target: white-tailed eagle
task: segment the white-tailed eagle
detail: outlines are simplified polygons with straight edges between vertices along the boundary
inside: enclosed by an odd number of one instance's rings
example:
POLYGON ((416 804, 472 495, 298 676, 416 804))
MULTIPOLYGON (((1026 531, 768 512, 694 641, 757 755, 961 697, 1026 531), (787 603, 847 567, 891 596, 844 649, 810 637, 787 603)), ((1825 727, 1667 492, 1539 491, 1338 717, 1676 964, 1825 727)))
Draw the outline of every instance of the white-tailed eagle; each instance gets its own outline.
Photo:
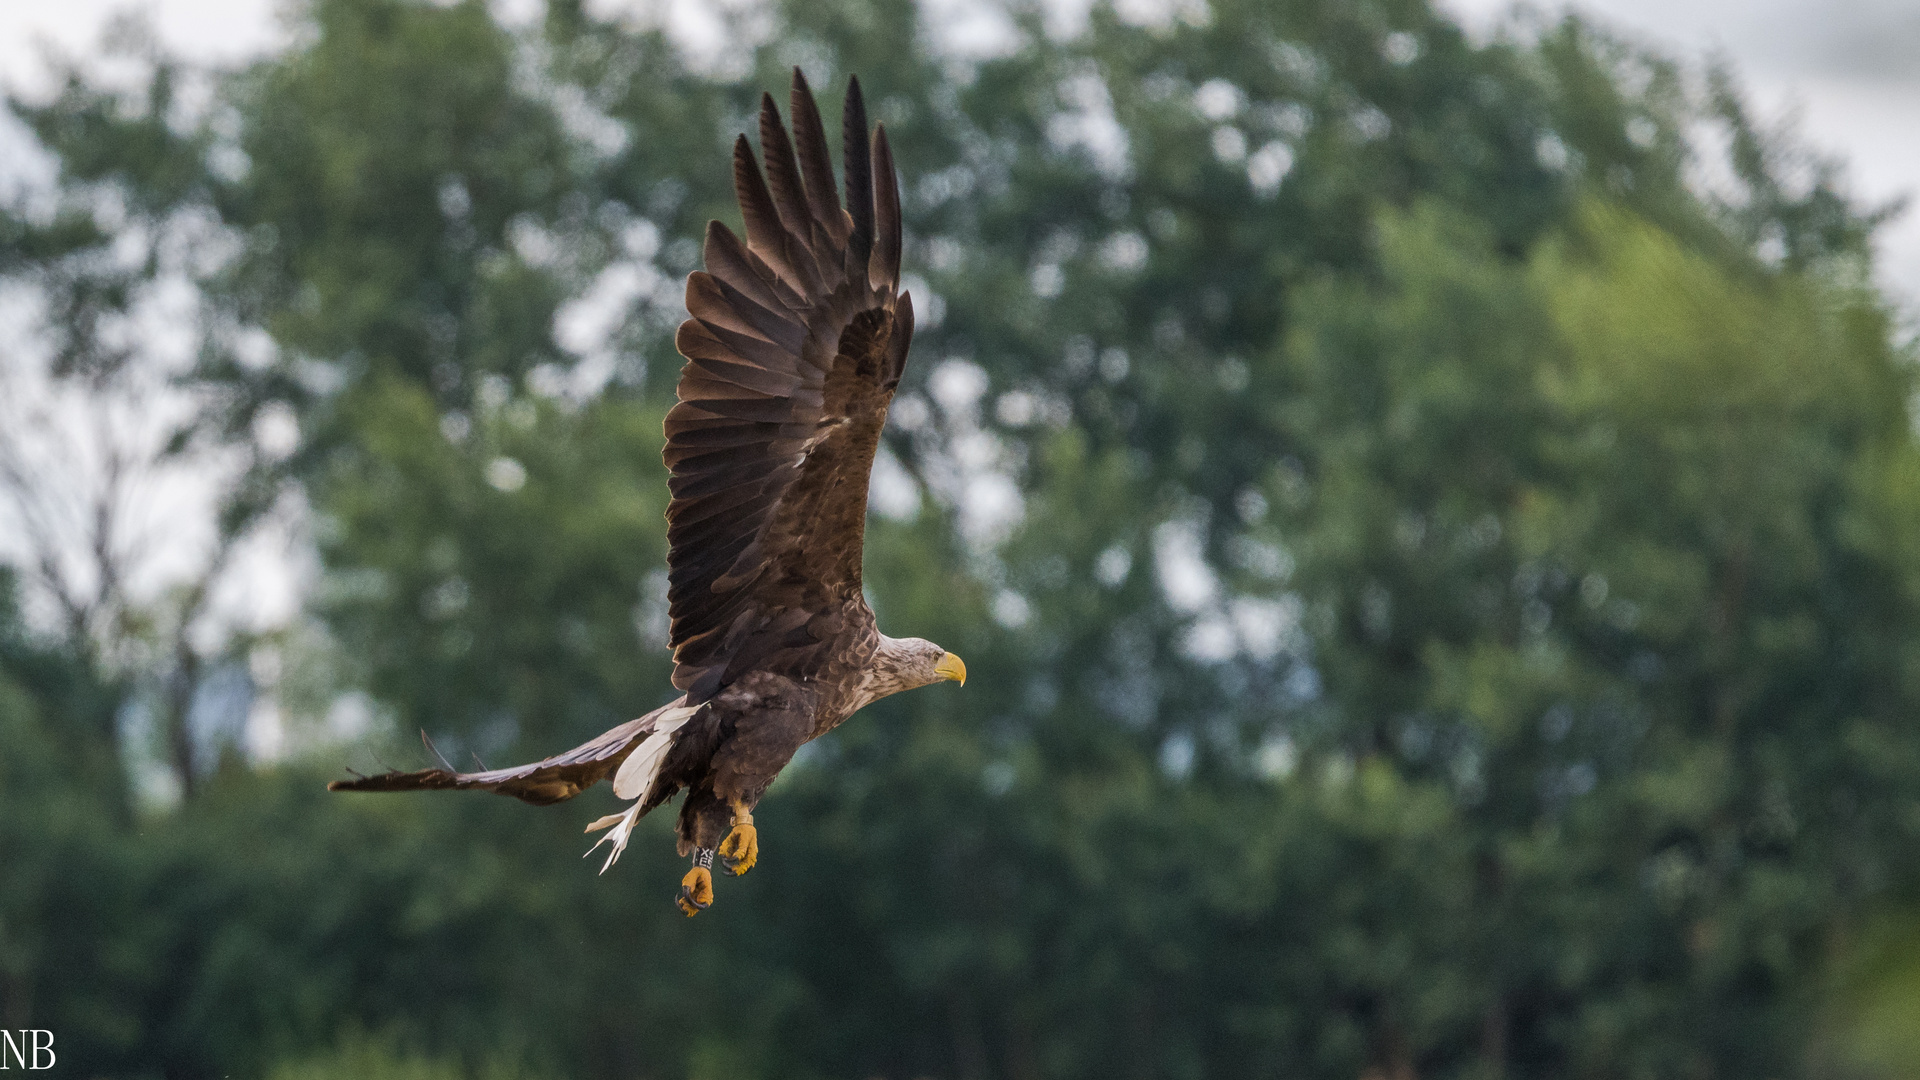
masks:
POLYGON ((630 808, 592 823, 612 845, 602 872, 621 854, 639 817, 685 789, 677 827, 680 854, 694 856, 676 902, 689 916, 711 905, 713 853, 738 875, 752 868, 759 854, 751 809, 798 749, 881 696, 967 674, 959 657, 926 640, 881 635, 862 592, 862 551, 870 469, 914 329, 911 298, 898 290, 902 243, 899 191, 884 126, 869 132, 857 78, 849 86, 843 115, 845 202, 842 208, 818 111, 803 76, 794 70, 791 140, 770 95, 763 95, 759 122, 764 174, 743 134, 734 145, 733 177, 747 232, 745 243, 719 221, 707 226, 703 270, 690 274, 677 347, 686 360, 665 426, 671 500, 668 510, 670 643, 679 698, 563 754, 517 768, 469 773, 437 769, 336 781, 329 789, 352 791, 483 789, 543 805, 566 800, 607 777, 630 808))

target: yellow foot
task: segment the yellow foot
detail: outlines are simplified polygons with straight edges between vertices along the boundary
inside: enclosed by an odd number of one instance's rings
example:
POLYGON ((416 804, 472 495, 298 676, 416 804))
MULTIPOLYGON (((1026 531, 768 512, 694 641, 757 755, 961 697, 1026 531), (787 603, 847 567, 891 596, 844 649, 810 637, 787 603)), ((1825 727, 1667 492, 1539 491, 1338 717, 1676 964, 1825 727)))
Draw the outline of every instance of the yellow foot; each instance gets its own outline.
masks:
POLYGON ((710 906, 713 901, 713 886, 710 871, 703 867, 696 867, 688 872, 683 878, 680 892, 676 900, 677 905, 689 918, 710 906))
POLYGON ((735 825, 719 847, 718 852, 732 874, 736 876, 744 875, 757 863, 758 847, 756 830, 750 818, 735 825))

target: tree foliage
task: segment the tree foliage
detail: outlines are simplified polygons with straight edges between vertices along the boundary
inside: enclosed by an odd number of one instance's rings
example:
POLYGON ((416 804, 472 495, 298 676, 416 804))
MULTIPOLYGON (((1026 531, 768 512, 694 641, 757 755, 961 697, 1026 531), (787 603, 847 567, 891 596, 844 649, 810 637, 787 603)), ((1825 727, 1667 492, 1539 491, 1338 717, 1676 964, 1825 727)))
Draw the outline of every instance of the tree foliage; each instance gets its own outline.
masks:
MULTIPOLYGON (((1907 984, 1898 958, 1920 812, 1920 562, 1911 358, 1866 274, 1874 214, 1847 201, 1833 169, 1754 129, 1734 89, 1568 21, 1478 45, 1421 2, 1100 4, 1071 32, 1012 5, 998 52, 956 56, 909 2, 771 4, 741 18, 735 67, 694 62, 663 35, 555 2, 536 28, 503 28, 478 1, 312 0, 289 50, 222 77, 203 116, 158 124, 77 75, 55 99, 13 102, 74 185, 108 185, 148 216, 197 212, 225 241, 193 277, 206 309, 197 439, 251 447, 267 413, 295 419, 297 446, 250 457, 239 492, 305 500, 322 569, 306 614, 326 642, 320 697, 365 692, 383 721, 367 740, 280 764, 231 762, 191 803, 126 822, 118 786, 63 781, 65 732, 114 712, 111 680, 0 683, 2 859, 43 870, 0 893, 0 1013, 61 1031, 63 1061, 96 1075, 1010 1076, 1665 1076, 1896 1073, 1899 1007, 1834 1012, 1907 984), (883 451, 866 571, 881 623, 966 655, 973 684, 885 701, 802 755, 761 807, 769 858, 692 923, 673 912, 667 823, 651 820, 616 873, 592 876, 577 830, 607 798, 538 812, 481 798, 345 799, 320 790, 337 767, 401 753, 415 728, 464 761, 548 754, 664 700, 661 418, 677 368, 670 336, 706 218, 729 220, 727 145, 794 63, 822 90, 857 72, 905 170, 912 289, 924 323, 883 451), (1702 128, 1725 135, 1724 189, 1697 184, 1702 128), (50 958, 84 940, 101 966, 70 968, 50 958)), ((59 229, 98 244, 104 218, 39 220, 24 206, 8 218, 7 272, 57 265, 59 229)))

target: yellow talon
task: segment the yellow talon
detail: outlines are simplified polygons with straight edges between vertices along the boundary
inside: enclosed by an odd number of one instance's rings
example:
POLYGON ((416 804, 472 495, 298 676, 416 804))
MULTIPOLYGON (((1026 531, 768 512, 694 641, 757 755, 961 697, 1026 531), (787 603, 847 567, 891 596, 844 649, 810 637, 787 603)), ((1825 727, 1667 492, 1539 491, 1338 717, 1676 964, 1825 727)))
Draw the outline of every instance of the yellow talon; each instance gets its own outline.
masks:
POLYGON ((710 871, 704 867, 695 867, 683 877, 681 890, 676 900, 677 905, 689 918, 710 906, 713 901, 713 886, 710 871))
POLYGON ((732 830, 719 846, 718 853, 734 876, 745 875, 757 862, 758 849, 757 834, 750 815, 738 815, 732 830))

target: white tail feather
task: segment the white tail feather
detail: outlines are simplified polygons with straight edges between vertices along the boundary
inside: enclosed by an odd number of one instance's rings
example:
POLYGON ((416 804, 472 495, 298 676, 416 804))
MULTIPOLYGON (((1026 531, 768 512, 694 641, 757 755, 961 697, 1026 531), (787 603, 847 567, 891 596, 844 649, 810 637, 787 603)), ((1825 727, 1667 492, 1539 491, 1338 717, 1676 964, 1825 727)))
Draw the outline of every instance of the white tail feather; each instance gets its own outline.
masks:
POLYGON ((664 711, 655 724, 650 735, 634 749, 622 763, 614 778, 613 789, 616 797, 627 799, 644 797, 658 773, 667 752, 671 747, 673 734, 699 711, 699 706, 685 706, 664 711))
POLYGON ((591 855, 601 844, 611 842, 611 849, 600 872, 604 874, 622 853, 641 814, 644 797, 652 785, 672 745, 674 733, 700 711, 700 706, 682 706, 662 711, 647 738, 631 751, 615 775, 613 787, 616 797, 636 800, 626 811, 600 818, 588 825, 585 831, 589 833, 613 827, 582 855, 591 855))
POLYGON ((590 833, 606 828, 616 823, 626 816, 626 812, 622 812, 605 816, 592 822, 586 827, 585 832, 590 833))
POLYGON ((623 851, 638 820, 643 803, 635 802, 627 811, 601 819, 588 827, 588 832, 611 825, 616 826, 597 841, 582 857, 589 855, 603 843, 612 841, 612 846, 600 872, 604 874, 614 863, 623 851))

